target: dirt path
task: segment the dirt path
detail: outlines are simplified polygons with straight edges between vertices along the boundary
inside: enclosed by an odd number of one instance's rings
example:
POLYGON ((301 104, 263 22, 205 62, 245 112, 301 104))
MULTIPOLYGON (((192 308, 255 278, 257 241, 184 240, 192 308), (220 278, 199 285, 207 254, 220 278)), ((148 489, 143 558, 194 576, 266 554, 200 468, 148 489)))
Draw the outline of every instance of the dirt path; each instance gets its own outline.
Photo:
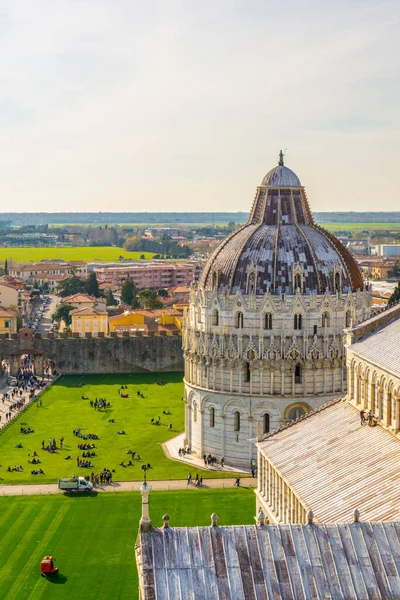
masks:
MULTIPOLYGON (((233 488, 235 483, 235 478, 231 479, 203 479, 203 486, 198 486, 194 484, 187 485, 187 480, 171 480, 149 481, 152 491, 192 489, 195 490, 221 488, 233 488)), ((25 485, 16 485, 0 486, 0 496, 61 494, 63 492, 59 490, 57 484, 29 484, 25 485)), ((95 491, 100 492, 106 492, 139 491, 143 482, 116 482, 108 485, 100 485, 95 487, 95 491)), ((241 480, 241 485, 248 487, 255 487, 257 484, 257 480, 248 478, 241 480)))

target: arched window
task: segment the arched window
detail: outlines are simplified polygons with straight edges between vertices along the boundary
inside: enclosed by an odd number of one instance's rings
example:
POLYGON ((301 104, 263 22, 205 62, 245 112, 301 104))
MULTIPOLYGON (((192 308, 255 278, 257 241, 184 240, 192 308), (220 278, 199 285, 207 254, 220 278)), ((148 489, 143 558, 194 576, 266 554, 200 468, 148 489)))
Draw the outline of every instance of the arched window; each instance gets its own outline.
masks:
POLYGON ((251 376, 250 363, 248 362, 246 362, 246 371, 245 380, 246 382, 250 382, 251 376))
POLYGON ((294 329, 297 330, 301 330, 302 328, 302 315, 300 314, 295 314, 294 317, 294 329))
POLYGON ((263 416, 263 432, 264 434, 269 433, 270 429, 270 415, 267 413, 266 412, 263 416))
POLYGON ((256 279, 255 276, 255 272, 254 274, 253 272, 248 275, 248 293, 254 293, 255 291, 255 283, 256 279))
POLYGON ((324 312, 322 315, 322 327, 329 327, 330 325, 330 313, 328 312, 324 312))
POLYGON ((193 421, 196 422, 197 422, 197 406, 196 402, 193 406, 193 421))
POLYGON ((211 428, 215 427, 215 410, 212 406, 210 409, 210 426, 211 428))
POLYGON ((294 278, 294 290, 297 291, 297 289, 300 289, 300 292, 302 288, 301 281, 301 276, 300 274, 296 274, 294 278))
POLYGON ((217 291, 218 285, 218 276, 216 272, 214 271, 212 275, 212 289, 215 291, 217 291))
POLYGON ((272 330, 272 313, 268 313, 270 312, 264 314, 264 329, 268 330, 272 330))
POLYGON ((219 312, 217 309, 213 309, 212 314, 212 326, 218 326, 219 324, 219 312))
POLYGON ((302 383, 302 371, 301 366, 298 362, 295 367, 295 383, 299 384, 302 383))
POLYGON ((351 314, 351 310, 347 310, 346 313, 346 327, 350 327, 351 325, 352 316, 351 314))
POLYGON ((340 291, 340 275, 337 271, 335 274, 334 281, 334 288, 336 292, 340 291))
POLYGON ((306 415, 306 411, 301 407, 293 407, 289 412, 288 417, 289 421, 296 421, 297 419, 301 418, 306 415))
POLYGON ((243 328, 243 313, 240 311, 238 311, 235 316, 235 324, 236 328, 241 329, 243 328))
POLYGON ((233 417, 234 415, 234 430, 235 432, 239 432, 240 430, 240 413, 239 411, 235 411, 233 417))

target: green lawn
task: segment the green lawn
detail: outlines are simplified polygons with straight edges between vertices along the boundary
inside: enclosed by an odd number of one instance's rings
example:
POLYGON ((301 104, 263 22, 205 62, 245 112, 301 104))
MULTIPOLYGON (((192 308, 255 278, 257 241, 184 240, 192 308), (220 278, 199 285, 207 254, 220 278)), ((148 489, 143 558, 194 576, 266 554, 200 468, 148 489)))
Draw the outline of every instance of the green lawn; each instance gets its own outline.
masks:
MULTIPOLYGON (((41 396, 43 406, 38 408, 34 403, 4 430, 0 431, 0 484, 56 482, 58 478, 71 476, 75 474, 86 475, 92 472, 98 473, 104 468, 115 469, 114 479, 128 481, 141 480, 143 475, 141 464, 150 463, 152 467, 148 472, 148 478, 156 480, 187 478, 188 465, 166 458, 160 444, 184 430, 184 417, 182 373, 146 373, 142 374, 121 375, 63 376, 41 396), (83 433, 93 433, 99 436, 99 440, 94 441, 96 457, 92 458, 93 468, 78 468, 75 459, 83 453, 76 445, 85 442, 71 433, 80 426, 83 433), (64 448, 52 454, 41 449, 43 439, 47 447, 49 438, 56 438, 57 443, 63 435, 65 439, 64 448), (89 400, 81 400, 82 394, 90 399, 105 398, 111 403, 111 408, 104 411, 97 411, 90 406, 89 400), (140 454, 142 461, 134 461, 134 466, 125 468, 118 465, 122 461, 128 462, 130 455, 125 453, 129 448, 140 454), (42 463, 36 467, 28 463, 29 455, 34 451, 38 452, 42 463), (128 385, 129 399, 119 398, 118 391, 120 385, 128 385), (34 430, 33 434, 20 434, 21 423, 25 423, 34 430), (23 472, 7 472, 7 466, 23 465, 23 472), (31 475, 31 470, 41 467, 46 475, 31 475), (150 420, 161 416, 161 426, 151 425, 150 420), (164 386, 155 385, 155 379, 167 382, 164 386), (138 390, 144 395, 145 400, 137 396, 138 390), (76 387, 81 380, 86 384, 82 387, 76 387), (163 415, 164 410, 173 413, 168 416, 163 415), (117 435, 123 429, 127 435, 117 435), (168 431, 169 421, 174 430, 168 431), (64 460, 70 454, 73 460, 64 460), (114 419, 116 423, 108 423, 109 419, 114 419), (21 442, 23 448, 14 447, 21 442)), ((219 473, 198 470, 205 477, 221 477, 219 473)), ((0 403, 0 410, 6 411, 0 403)), ((233 474, 221 474, 227 477, 233 474)))
POLYGON ((135 260, 139 260, 140 256, 144 255, 146 259, 151 259, 155 253, 143 252, 128 252, 121 248, 113 247, 85 247, 77 246, 75 247, 49 248, 23 247, 12 247, 0 248, 0 261, 9 260, 11 259, 16 262, 23 262, 60 259, 68 261, 71 260, 98 261, 118 261, 121 255, 126 259, 135 260))
MULTIPOLYGON (((133 600, 138 598, 138 583, 134 551, 141 511, 141 500, 139 492, 110 494, 102 493, 91 496, 55 496, 5 497, 0 499, 0 599, 5 600, 53 600, 64 599, 80 600, 103 599, 133 600), (54 555, 60 573, 59 577, 48 580, 40 576, 40 562, 44 555, 54 555)), ((150 515, 155 526, 162 526, 162 514, 169 513, 171 526, 210 525, 210 514, 215 512, 220 516, 219 524, 253 524, 256 510, 255 496, 252 490, 244 488, 229 490, 197 490, 173 492, 150 492, 150 515)))

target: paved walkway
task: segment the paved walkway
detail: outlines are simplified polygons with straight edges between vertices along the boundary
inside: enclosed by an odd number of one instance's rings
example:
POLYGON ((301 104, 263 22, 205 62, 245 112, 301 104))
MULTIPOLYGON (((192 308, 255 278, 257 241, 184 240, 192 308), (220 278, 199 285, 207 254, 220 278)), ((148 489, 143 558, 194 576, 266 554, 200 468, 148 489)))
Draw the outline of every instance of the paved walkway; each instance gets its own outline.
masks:
POLYGON ((173 459, 186 464, 194 469, 196 468, 216 472, 250 474, 250 469, 246 470, 232 467, 226 465, 222 468, 219 463, 214 466, 205 466, 202 458, 198 457, 194 454, 188 454, 184 456, 179 456, 179 449, 184 447, 184 432, 162 444, 164 452, 168 458, 173 459))
MULTIPOLYGON (((153 491, 165 491, 189 489, 193 490, 234 488, 235 478, 219 479, 203 479, 203 486, 198 486, 193 483, 188 485, 186 480, 171 480, 147 481, 153 491)), ((6 485, 0 486, 0 496, 29 495, 36 495, 59 494, 64 492, 59 490, 57 484, 28 484, 24 485, 6 485)), ((108 485, 99 485, 94 488, 96 492, 126 492, 139 491, 143 482, 116 482, 108 485)), ((257 480, 252 478, 241 479, 241 483, 243 487, 255 487, 257 484, 257 480)))

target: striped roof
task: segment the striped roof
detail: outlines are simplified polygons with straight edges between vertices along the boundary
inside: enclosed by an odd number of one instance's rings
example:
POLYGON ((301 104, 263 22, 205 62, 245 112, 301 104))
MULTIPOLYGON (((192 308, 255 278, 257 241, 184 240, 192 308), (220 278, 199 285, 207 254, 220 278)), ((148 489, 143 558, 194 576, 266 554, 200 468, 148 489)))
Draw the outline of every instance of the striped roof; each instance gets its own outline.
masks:
POLYGON ((400 336, 400 316, 397 319, 361 338, 351 345, 349 349, 352 353, 376 366, 381 368, 400 378, 400 346, 399 342, 400 336))
POLYGON ((350 520, 354 509, 359 509, 364 520, 389 520, 400 519, 400 440, 379 426, 373 427, 360 425, 359 411, 346 402, 339 401, 319 410, 296 423, 268 436, 266 440, 257 444, 260 451, 294 492, 305 507, 311 509, 319 522, 341 522, 350 520))
POLYGON ((400 523, 362 523, 351 524, 258 526, 191 527, 159 529, 139 533, 137 560, 142 600, 302 600, 315 599, 355 600, 400 598, 400 523))

